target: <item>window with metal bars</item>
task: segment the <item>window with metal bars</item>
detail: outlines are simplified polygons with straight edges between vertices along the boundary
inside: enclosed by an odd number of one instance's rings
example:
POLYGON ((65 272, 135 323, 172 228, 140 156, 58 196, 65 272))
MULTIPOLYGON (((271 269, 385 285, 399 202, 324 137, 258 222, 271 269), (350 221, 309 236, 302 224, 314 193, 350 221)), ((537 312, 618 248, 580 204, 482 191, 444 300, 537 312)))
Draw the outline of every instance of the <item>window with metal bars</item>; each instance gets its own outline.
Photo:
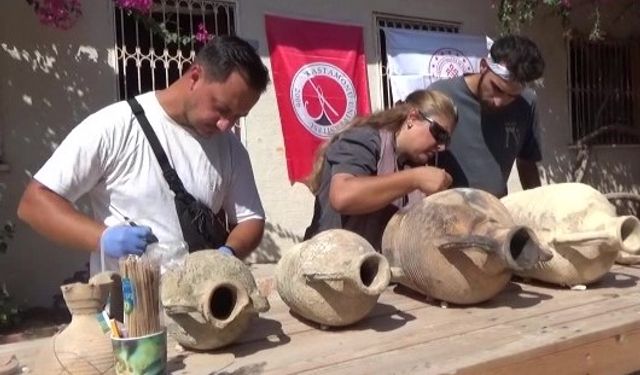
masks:
POLYGON ((571 39, 568 44, 568 85, 573 143, 578 144, 603 145, 626 144, 640 144, 640 42, 630 40, 615 40, 593 41, 578 39, 571 39))
POLYGON ((383 101, 384 109, 390 108, 393 104, 393 100, 391 92, 391 85, 387 73, 387 61, 386 42, 384 28, 391 28, 415 30, 421 30, 433 32, 455 33, 459 33, 460 29, 460 25, 456 23, 452 23, 440 21, 435 21, 386 15, 374 15, 378 31, 380 53, 383 101))
POLYGON ((168 33, 177 36, 176 40, 167 43, 159 34, 150 31, 148 25, 119 8, 116 9, 115 19, 116 23, 116 50, 118 66, 119 92, 120 99, 126 99, 147 91, 165 88, 182 75, 192 62, 202 44, 190 37, 197 33, 199 24, 203 23, 211 35, 235 35, 236 4, 232 2, 205 0, 154 0, 152 16, 158 25, 164 25, 168 33), (187 43, 179 42, 187 39, 187 43))

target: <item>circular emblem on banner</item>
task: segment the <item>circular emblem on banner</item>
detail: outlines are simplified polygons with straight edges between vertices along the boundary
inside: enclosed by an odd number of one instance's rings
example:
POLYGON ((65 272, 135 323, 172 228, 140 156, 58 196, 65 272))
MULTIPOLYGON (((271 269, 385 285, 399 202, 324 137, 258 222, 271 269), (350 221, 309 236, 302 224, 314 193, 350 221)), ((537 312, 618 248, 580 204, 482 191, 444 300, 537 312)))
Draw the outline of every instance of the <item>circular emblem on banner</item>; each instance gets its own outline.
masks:
POLYGON ((428 75, 432 83, 433 82, 440 79, 451 78, 468 73, 473 73, 473 67, 470 60, 459 50, 447 47, 439 49, 433 54, 430 60, 428 70, 428 75))
POLYGON ((336 66, 325 62, 317 62, 302 66, 295 74, 291 83, 290 98, 294 111, 298 119, 310 133, 321 138, 328 138, 343 129, 356 116, 357 108, 357 96, 354 85, 351 79, 346 73, 336 66))

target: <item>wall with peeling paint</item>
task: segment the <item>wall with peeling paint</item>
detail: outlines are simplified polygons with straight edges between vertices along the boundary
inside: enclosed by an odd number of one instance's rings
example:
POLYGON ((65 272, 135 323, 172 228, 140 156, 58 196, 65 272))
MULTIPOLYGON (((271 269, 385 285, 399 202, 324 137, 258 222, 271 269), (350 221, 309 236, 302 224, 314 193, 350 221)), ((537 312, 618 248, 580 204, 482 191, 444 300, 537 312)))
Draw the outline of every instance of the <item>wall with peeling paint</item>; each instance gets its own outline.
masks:
MULTIPOLYGON (((83 16, 71 30, 61 31, 40 25, 25 1, 0 1, 0 122, 4 166, 0 164, 0 221, 14 220, 17 203, 27 182, 74 125, 92 112, 114 101, 117 96, 117 78, 111 63, 115 38, 114 25, 110 0, 83 1, 83 16)), ((238 35, 255 41, 266 65, 270 66, 263 19, 266 13, 292 17, 361 25, 364 30, 371 102, 374 110, 381 109, 382 103, 378 42, 374 14, 386 14, 460 23, 462 33, 496 35, 495 9, 491 7, 492 1, 438 0, 396 0, 309 1, 283 0, 239 0, 237 10, 238 35)), ((313 198, 304 185, 288 183, 283 141, 273 86, 272 85, 243 123, 242 137, 251 157, 258 186, 267 214, 267 229, 260 249, 252 256, 251 261, 275 262, 282 252, 300 240, 311 218, 313 198)), ((63 280, 84 269, 88 255, 54 246, 19 222, 7 255, 0 255, 0 282, 5 281, 18 300, 28 305, 49 305, 63 280)), ((568 146, 571 138, 566 99, 566 55, 558 18, 546 17, 526 31, 540 44, 548 64, 544 87, 538 90, 540 114, 544 145, 544 175, 547 183, 569 180, 574 153, 568 146)), ((595 151, 597 162, 585 177, 586 181, 605 190, 635 190, 640 179, 637 147, 602 148, 595 151)), ((509 184, 513 191, 519 189, 517 175, 513 174, 509 184)), ((631 23, 627 23, 619 33, 626 36, 631 23)), ((86 210, 86 205, 80 201, 79 208, 86 210)))

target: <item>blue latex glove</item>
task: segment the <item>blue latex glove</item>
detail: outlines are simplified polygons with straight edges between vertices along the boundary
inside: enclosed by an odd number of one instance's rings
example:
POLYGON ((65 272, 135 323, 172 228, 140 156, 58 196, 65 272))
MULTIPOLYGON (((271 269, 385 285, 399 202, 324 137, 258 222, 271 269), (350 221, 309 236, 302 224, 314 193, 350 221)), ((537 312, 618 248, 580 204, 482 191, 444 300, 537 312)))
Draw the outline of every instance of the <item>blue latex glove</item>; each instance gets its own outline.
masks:
POLYGON ((100 240, 101 249, 107 255, 114 258, 119 258, 128 254, 141 255, 144 251, 147 245, 153 241, 155 237, 152 233, 151 228, 144 226, 116 225, 116 226, 108 227, 103 233, 100 240))
POLYGON ((226 255, 235 256, 235 251, 230 247, 225 245, 218 248, 218 251, 226 255))

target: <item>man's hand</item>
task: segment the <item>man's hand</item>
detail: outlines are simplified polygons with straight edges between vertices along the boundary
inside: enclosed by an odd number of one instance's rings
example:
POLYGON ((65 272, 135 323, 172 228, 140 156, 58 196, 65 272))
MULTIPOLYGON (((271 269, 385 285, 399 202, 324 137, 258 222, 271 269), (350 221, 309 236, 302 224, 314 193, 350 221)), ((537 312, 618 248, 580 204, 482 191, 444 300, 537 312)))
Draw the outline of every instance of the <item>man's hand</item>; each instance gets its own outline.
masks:
POLYGON ((152 233, 151 228, 144 226, 117 225, 117 226, 108 227, 103 233, 100 240, 100 245, 105 254, 113 258, 119 258, 128 254, 141 255, 145 250, 147 245, 153 241, 155 237, 152 233))

